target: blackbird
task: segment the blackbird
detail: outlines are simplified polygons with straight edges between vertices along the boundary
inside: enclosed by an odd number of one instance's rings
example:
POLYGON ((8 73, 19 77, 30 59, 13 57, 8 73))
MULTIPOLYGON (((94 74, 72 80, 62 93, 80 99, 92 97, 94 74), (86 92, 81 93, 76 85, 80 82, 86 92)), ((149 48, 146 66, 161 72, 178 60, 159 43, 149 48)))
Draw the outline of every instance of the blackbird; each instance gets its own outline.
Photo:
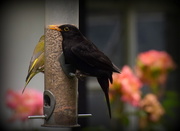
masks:
POLYGON ((44 55, 44 36, 45 38, 44 34, 39 40, 39 41, 35 48, 33 52, 33 54, 30 61, 28 72, 28 74, 26 78, 26 82, 24 88, 22 92, 23 93, 27 85, 30 81, 37 73, 42 72, 43 74, 44 70, 44 58, 45 60, 44 55))
POLYGON ((105 95, 109 112, 110 119, 111 117, 111 110, 110 105, 108 91, 109 93, 109 80, 112 84, 113 80, 112 77, 112 73, 115 72, 120 73, 119 70, 104 53, 99 50, 95 45, 84 36, 76 26, 69 24, 59 25, 50 25, 49 28, 50 29, 56 30, 61 32, 63 40, 62 43, 62 47, 65 58, 65 63, 70 64, 76 69, 76 76, 80 78, 81 77, 88 76, 97 77, 97 79, 105 95))

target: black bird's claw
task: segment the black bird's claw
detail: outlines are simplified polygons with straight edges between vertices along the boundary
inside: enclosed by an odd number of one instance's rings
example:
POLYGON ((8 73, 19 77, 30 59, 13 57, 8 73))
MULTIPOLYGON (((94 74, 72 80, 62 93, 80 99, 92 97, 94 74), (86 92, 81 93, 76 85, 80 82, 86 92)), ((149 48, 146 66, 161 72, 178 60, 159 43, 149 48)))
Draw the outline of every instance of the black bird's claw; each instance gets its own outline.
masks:
POLYGON ((69 75, 69 76, 74 77, 75 76, 79 79, 81 80, 86 77, 88 76, 82 73, 78 70, 74 73, 70 72, 69 75))
POLYGON ((71 77, 77 76, 75 74, 70 72, 69 75, 71 77))

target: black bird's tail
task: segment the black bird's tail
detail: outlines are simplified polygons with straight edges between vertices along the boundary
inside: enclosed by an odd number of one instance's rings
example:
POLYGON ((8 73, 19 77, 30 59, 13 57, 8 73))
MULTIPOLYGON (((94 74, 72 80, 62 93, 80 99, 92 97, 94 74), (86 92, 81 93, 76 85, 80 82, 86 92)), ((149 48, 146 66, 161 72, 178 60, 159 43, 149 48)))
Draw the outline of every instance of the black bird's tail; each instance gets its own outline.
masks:
POLYGON ((112 63, 113 65, 113 72, 120 73, 120 69, 118 67, 112 63))
POLYGON ((111 119, 111 111, 109 99, 109 93, 108 95, 109 89, 109 81, 107 77, 100 77, 102 78, 97 78, 98 81, 105 95, 106 100, 109 112, 109 115, 111 119))

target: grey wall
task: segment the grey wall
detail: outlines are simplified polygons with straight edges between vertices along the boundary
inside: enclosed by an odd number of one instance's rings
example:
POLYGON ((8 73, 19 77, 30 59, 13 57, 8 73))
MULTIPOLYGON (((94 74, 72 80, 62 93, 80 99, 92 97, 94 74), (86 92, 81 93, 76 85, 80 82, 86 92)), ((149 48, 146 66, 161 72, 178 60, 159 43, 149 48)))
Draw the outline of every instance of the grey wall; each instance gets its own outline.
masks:
MULTIPOLYGON (((44 1, 7 1, 2 3, 1 4, 1 27, 0 36, 1 44, 0 42, 1 48, 1 81, 0 102, 1 108, 0 110, 1 122, 0 126, 9 124, 9 127, 13 128, 13 129, 17 127, 18 123, 7 123, 7 119, 10 117, 11 113, 4 104, 5 100, 5 92, 9 89, 18 90, 22 90, 25 83, 25 79, 26 77, 30 59, 35 46, 39 40, 40 36, 44 34, 44 16, 45 18, 44 11, 44 1)), ((35 88, 40 91, 43 91, 44 79, 44 75, 40 73, 36 76, 36 79, 33 79, 27 87, 28 88, 35 88)), ((36 125, 36 121, 35 123, 32 125, 36 125)), ((22 126, 22 124, 19 125, 22 126)))

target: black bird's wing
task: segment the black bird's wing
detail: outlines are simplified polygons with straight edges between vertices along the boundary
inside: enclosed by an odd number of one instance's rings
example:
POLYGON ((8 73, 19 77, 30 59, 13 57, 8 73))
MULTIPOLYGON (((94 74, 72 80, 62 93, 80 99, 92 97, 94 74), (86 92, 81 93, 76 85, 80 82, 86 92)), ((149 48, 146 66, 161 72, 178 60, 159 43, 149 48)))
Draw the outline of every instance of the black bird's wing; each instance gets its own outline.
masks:
POLYGON ((92 43, 89 42, 91 41, 83 41, 83 42, 73 46, 71 49, 73 53, 73 54, 86 63, 91 66, 95 68, 102 69, 115 72, 118 72, 114 67, 113 65, 107 56, 103 53, 97 49, 97 47, 92 43))
POLYGON ((97 47, 88 41, 83 41, 85 42, 76 45, 71 48, 72 51, 75 56, 76 56, 90 66, 95 68, 97 69, 101 69, 108 73, 106 74, 111 74, 107 76, 97 77, 97 79, 105 95, 106 100, 109 111, 110 119, 111 117, 111 110, 110 105, 108 91, 109 93, 109 79, 112 84, 112 72, 118 72, 118 70, 114 66, 106 55, 97 49, 97 47))

